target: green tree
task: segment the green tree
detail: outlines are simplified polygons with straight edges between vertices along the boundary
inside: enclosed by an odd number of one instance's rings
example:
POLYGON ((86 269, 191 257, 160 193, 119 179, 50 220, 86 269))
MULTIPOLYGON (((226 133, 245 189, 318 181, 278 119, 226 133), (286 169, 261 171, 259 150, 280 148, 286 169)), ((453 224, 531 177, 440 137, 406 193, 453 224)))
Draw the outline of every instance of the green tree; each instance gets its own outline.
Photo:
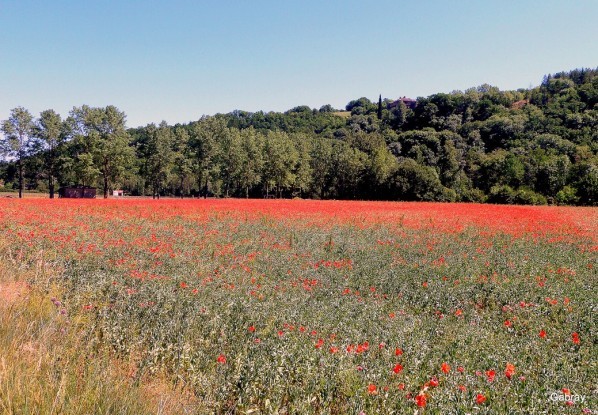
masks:
POLYGON ((228 131, 224 120, 213 117, 202 117, 200 120, 192 124, 190 130, 190 145, 194 155, 194 167, 200 192, 205 198, 212 191, 210 183, 216 180, 218 176, 217 154, 218 150, 218 143, 223 140, 228 131))
POLYGON ((254 128, 250 127, 241 131, 241 152, 243 159, 239 173, 239 183, 244 193, 246 198, 248 198, 250 189, 260 183, 261 179, 261 172, 263 168, 264 162, 262 151, 263 143, 263 139, 262 135, 258 134, 254 128))
POLYGON ((55 111, 50 109, 42 112, 36 123, 33 134, 36 140, 36 146, 39 151, 43 153, 44 171, 48 181, 49 198, 54 198, 56 180, 60 173, 61 149, 64 145, 66 141, 66 137, 63 123, 61 117, 55 111))
POLYGON ((268 195, 273 187, 279 197, 281 197, 283 190, 289 189, 293 184, 295 180, 295 175, 293 170, 297 163, 298 157, 298 152, 290 139, 286 133, 278 131, 269 131, 265 138, 264 145, 264 164, 262 174, 262 179, 266 189, 266 195, 268 195))
POLYGON ((174 128, 173 161, 172 173, 176 181, 176 186, 178 189, 178 193, 181 198, 186 194, 189 194, 191 186, 191 178, 193 170, 191 148, 189 144, 190 137, 186 129, 180 126, 174 128))
POLYGON ((224 187, 224 196, 229 197, 234 190, 235 183, 238 182, 241 175, 243 160, 241 134, 239 130, 226 128, 219 140, 218 145, 217 160, 219 175, 224 187))
POLYGON ((29 111, 22 107, 18 107, 11 110, 9 118, 2 122, 2 130, 5 138, 0 141, 0 154, 9 159, 14 159, 17 165, 19 189, 19 198, 22 198, 23 184, 23 174, 24 158, 30 154, 31 146, 31 139, 34 127, 33 118, 29 111))
POLYGON ((103 197, 107 199, 109 189, 123 174, 127 166, 132 162, 133 150, 129 145, 130 137, 125 128, 126 114, 113 106, 92 108, 88 106, 82 106, 71 111, 69 123, 71 127, 71 133, 74 138, 84 142, 83 146, 91 156, 94 166, 99 172, 102 178, 103 197))
POLYGON ((413 159, 405 159, 399 163, 396 173, 393 179, 393 186, 397 198, 401 200, 440 201, 454 201, 456 198, 456 194, 453 190, 445 188, 441 183, 435 170, 431 167, 418 165, 413 159))
POLYGON ((294 182, 294 187, 298 193, 298 197, 302 197, 305 192, 311 187, 312 174, 311 165, 311 157, 310 153, 311 147, 311 143, 307 136, 303 134, 298 134, 293 137, 296 151, 297 151, 297 162, 294 168, 295 181, 294 182))
POLYGON ((148 132, 147 149, 147 158, 145 171, 146 179, 151 186, 153 198, 159 198, 164 185, 167 181, 170 170, 172 166, 173 154, 172 148, 173 144, 173 134, 171 130, 164 121, 157 128, 152 124, 146 127, 148 132))
POLYGON ((312 187, 315 193, 320 199, 324 199, 330 190, 331 184, 330 184, 333 168, 333 147, 330 139, 316 138, 312 147, 310 160, 312 175, 312 187))

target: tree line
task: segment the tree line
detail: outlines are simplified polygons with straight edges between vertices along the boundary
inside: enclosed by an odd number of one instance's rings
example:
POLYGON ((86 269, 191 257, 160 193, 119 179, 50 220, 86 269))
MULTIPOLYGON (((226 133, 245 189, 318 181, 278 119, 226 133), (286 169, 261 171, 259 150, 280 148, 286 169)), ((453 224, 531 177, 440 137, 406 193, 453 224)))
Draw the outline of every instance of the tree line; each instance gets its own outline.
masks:
POLYGON ((248 112, 240 111, 203 117, 187 124, 169 125, 165 122, 126 129, 126 115, 116 107, 74 107, 65 119, 52 110, 44 111, 36 118, 23 108, 14 108, 2 125, 0 183, 6 189, 47 191, 52 198, 60 185, 98 186, 106 198, 111 189, 120 188, 132 195, 170 196, 267 197, 338 199, 453 201, 531 204, 598 205, 598 69, 577 69, 546 76, 537 88, 502 91, 490 85, 418 98, 415 102, 379 98, 375 103, 363 97, 352 101, 341 111, 326 105, 318 109, 300 106, 285 112, 248 112))

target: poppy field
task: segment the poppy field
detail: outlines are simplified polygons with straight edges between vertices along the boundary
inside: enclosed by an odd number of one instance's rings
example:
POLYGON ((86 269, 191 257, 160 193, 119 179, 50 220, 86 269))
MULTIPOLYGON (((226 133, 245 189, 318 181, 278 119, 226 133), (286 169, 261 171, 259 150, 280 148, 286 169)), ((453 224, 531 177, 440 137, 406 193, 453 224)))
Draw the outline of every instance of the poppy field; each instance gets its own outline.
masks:
POLYGON ((24 301, 6 306, 1 325, 0 402, 3 413, 74 413, 86 395, 87 413, 358 414, 567 414, 596 413, 597 371, 596 320, 598 237, 598 208, 583 208, 424 203, 280 200, 24 200, 0 200, 0 284, 22 284, 24 301), (117 402, 117 394, 121 391, 149 398, 117 402))

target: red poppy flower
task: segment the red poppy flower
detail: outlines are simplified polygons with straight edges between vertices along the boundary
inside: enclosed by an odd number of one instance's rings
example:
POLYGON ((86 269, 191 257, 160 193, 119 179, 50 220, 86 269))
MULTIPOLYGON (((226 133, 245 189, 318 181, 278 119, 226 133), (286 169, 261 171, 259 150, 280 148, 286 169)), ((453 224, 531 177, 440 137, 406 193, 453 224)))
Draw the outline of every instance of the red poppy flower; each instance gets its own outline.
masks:
POLYGON ((572 333, 572 340, 574 344, 580 344, 580 338, 578 333, 577 332, 573 332, 575 333, 572 333))
POLYGON ((376 385, 372 384, 369 384, 367 388, 368 394, 372 395, 376 395, 378 393, 376 385))
POLYGON ((543 339, 546 338, 546 332, 543 328, 539 333, 539 337, 543 339))
POLYGON ((485 402, 487 398, 482 394, 477 394, 476 398, 476 402, 477 404, 481 404, 485 402))
POLYGON ((252 325, 248 327, 248 331, 253 333, 254 331, 255 333, 255 326, 252 325))
POLYGON ((415 398, 416 405, 419 407, 425 407, 426 405, 426 395, 423 393, 419 393, 415 398))
POLYGON ((442 372, 445 372, 443 373, 448 374, 450 371, 450 365, 449 365, 446 363, 442 363, 441 368, 442 372))
POLYGON ((396 364, 393 369, 393 371, 395 374, 399 374, 403 369, 403 366, 400 364, 396 364))
POLYGON ((221 364, 225 364, 226 362, 226 357, 222 354, 220 354, 217 358, 217 362, 221 364))
POLYGON ((505 371, 505 375, 509 380, 515 373, 515 366, 512 364, 507 362, 505 371))
POLYGON ((403 350, 399 348, 396 348, 395 351, 395 356, 399 356, 403 354, 403 350))
POLYGON ((490 370, 486 371, 486 374, 488 382, 493 382, 496 374, 497 373, 493 370, 490 370))

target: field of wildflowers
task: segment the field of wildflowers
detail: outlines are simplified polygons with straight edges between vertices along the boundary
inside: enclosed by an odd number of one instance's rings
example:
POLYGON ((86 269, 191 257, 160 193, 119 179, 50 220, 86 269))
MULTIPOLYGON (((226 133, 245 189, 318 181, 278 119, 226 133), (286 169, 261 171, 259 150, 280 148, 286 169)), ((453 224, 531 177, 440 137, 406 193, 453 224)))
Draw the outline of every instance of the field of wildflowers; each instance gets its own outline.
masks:
POLYGON ((0 371, 0 404, 5 413, 79 413, 70 407, 82 396, 89 396, 87 413, 154 413, 407 414, 526 414, 595 413, 598 372, 596 339, 598 208, 532 207, 457 204, 224 199, 218 200, 0 200, 0 284, 23 284, 23 304, 11 304, 3 316, 0 371), (15 359, 27 359, 28 350, 42 350, 54 351, 38 354, 40 363, 22 364, 27 377, 46 376, 34 385, 15 387, 15 359), (141 397, 117 404, 118 390, 141 397), (8 326, 21 320, 18 332, 8 326), (44 365, 49 355, 60 357, 44 365))

